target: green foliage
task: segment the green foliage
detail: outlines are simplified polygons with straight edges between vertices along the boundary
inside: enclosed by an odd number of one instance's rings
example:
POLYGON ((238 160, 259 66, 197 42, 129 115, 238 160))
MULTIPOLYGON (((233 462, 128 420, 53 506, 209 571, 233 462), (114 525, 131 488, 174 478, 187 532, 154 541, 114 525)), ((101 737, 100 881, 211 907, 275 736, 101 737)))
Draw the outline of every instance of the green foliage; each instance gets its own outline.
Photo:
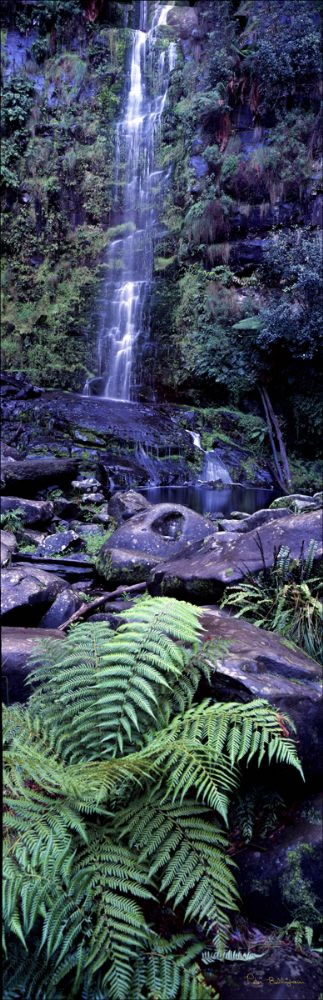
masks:
POLYGON ((276 710, 264 702, 192 705, 202 671, 208 676, 207 658, 196 654, 201 629, 196 608, 177 600, 143 598, 121 616, 127 621, 113 633, 105 623, 73 626, 64 643, 47 642, 38 650, 32 682, 37 687, 26 707, 14 706, 4 711, 5 779, 4 914, 6 931, 7 971, 6 996, 38 1000, 45 994, 51 1000, 65 996, 128 999, 206 1000, 215 994, 206 984, 197 964, 203 949, 201 930, 213 943, 219 956, 224 955, 230 911, 237 909, 237 894, 223 821, 227 822, 228 798, 238 782, 240 762, 258 759, 285 761, 300 769, 293 741, 286 735, 276 710), (183 933, 162 938, 157 900, 159 892, 184 925, 183 933), (194 937, 194 922, 200 925, 199 939, 194 937))
POLYGON ((313 928, 305 924, 299 920, 293 920, 283 928, 277 929, 276 933, 277 939, 292 939, 295 946, 301 949, 305 946, 306 947, 311 948, 313 939, 313 928))
POLYGON ((3 87, 2 99, 1 122, 1 127, 6 136, 11 135, 16 132, 21 132, 22 126, 25 125, 30 113, 33 101, 34 89, 32 82, 23 76, 23 75, 10 77, 10 79, 3 87))
POLYGON ((316 12, 314 3, 300 0, 295 7, 293 0, 284 0, 278 5, 272 4, 268 5, 267 0, 256 0, 248 6, 248 22, 241 40, 247 39, 249 44, 250 31, 253 37, 244 62, 244 68, 249 72, 251 81, 256 83, 259 93, 259 102, 258 113, 264 115, 292 95, 303 96, 311 93, 314 78, 320 74, 320 33, 315 17, 316 12))
POLYGON ((248 573, 247 582, 228 588, 220 606, 235 609, 235 617, 245 617, 259 627, 270 630, 276 631, 302 648, 315 659, 322 662, 322 622, 323 618, 322 601, 319 596, 322 589, 322 579, 320 575, 313 575, 313 562, 317 544, 312 541, 306 559, 301 551, 299 560, 292 560, 288 549, 282 546, 275 556, 273 567, 265 570, 257 576, 248 573))
POLYGON ((247 844, 259 839, 267 841, 268 836, 273 832, 278 825, 282 808, 284 804, 282 797, 277 793, 260 787, 244 790, 242 794, 236 796, 230 812, 230 824, 234 830, 237 837, 247 844))
POLYGON ((23 512, 18 510, 12 510, 0 515, 0 520, 1 528, 5 530, 11 531, 19 534, 23 526, 23 512))
POLYGON ((3 240, 2 356, 4 367, 26 371, 37 384, 79 389, 92 370, 96 325, 94 305, 102 273, 101 268, 102 256, 109 239, 107 229, 113 196, 113 116, 119 108, 118 83, 126 52, 127 40, 114 37, 117 32, 107 29, 105 39, 100 25, 93 26, 81 49, 81 55, 68 49, 69 25, 77 32, 78 28, 75 15, 84 23, 79 3, 61 4, 40 3, 33 17, 40 30, 34 55, 37 60, 43 59, 44 91, 36 91, 26 72, 9 78, 3 86, 3 152, 1 170, 1 184, 4 195, 2 228, 3 240), (53 20, 56 34, 56 54, 50 56, 46 48, 53 20), (108 118, 100 97, 103 86, 111 98, 108 118), (93 69, 91 49, 96 40, 100 44, 93 69))
POLYGON ((314 849, 312 845, 305 843, 293 849, 289 849, 287 853, 287 861, 285 870, 281 878, 281 886, 284 903, 296 922, 300 922, 310 927, 310 928, 320 926, 319 902, 308 879, 304 873, 304 862, 313 855, 314 849))
POLYGON ((87 555, 91 557, 96 557, 101 549, 103 544, 109 539, 111 535, 114 532, 116 525, 114 521, 108 529, 109 530, 97 532, 84 536, 84 542, 87 555))

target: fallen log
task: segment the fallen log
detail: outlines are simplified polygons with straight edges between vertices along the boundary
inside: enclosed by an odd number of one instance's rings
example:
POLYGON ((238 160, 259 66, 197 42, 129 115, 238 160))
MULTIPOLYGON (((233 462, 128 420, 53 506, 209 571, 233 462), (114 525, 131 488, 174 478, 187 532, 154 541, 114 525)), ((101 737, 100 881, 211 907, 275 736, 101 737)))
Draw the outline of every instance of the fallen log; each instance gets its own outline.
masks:
POLYGON ((79 619, 85 617, 95 609, 101 606, 110 600, 124 593, 139 593, 146 590, 146 582, 136 584, 127 586, 121 585, 113 591, 101 595, 90 603, 85 603, 65 622, 59 626, 58 631, 65 631, 67 627, 79 619))

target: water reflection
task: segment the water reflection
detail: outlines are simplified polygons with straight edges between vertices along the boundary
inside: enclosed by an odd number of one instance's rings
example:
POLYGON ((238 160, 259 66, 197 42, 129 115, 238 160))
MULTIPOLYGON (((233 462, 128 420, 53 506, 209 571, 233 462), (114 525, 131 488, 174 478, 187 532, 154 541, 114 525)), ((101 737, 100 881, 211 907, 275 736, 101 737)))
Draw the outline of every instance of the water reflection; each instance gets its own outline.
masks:
POLYGON ((221 513, 225 516, 230 515, 234 510, 251 514, 268 507, 272 501, 278 494, 274 489, 254 488, 235 485, 229 485, 221 489, 213 489, 206 486, 193 486, 166 487, 148 487, 141 491, 152 504, 163 503, 174 503, 184 505, 203 515, 221 513))

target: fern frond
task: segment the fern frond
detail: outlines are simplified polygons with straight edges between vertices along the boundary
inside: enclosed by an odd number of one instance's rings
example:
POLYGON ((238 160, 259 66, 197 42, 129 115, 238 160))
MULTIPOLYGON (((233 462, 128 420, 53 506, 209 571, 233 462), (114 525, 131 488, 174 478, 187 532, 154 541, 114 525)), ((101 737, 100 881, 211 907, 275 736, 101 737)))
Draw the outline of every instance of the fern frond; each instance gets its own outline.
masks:
POLYGON ((38 649, 34 662, 38 663, 31 676, 31 681, 38 689, 31 699, 31 706, 36 715, 39 711, 47 722, 55 726, 60 751, 69 762, 98 759, 104 755, 111 757, 119 756, 133 744, 138 743, 138 734, 157 720, 161 693, 171 691, 170 683, 175 679, 181 678, 182 699, 186 688, 186 702, 190 703, 194 686, 187 667, 191 649, 181 648, 174 640, 193 646, 200 633, 199 610, 188 604, 165 598, 154 599, 145 597, 123 615, 128 620, 113 633, 102 623, 79 625, 72 630, 63 644, 49 643, 44 648, 45 664, 41 663, 42 650, 38 649))
POLYGON ((118 817, 117 828, 121 835, 127 838, 131 847, 137 847, 142 862, 150 862, 150 874, 153 879, 158 872, 162 890, 167 892, 167 899, 176 907, 185 902, 185 919, 195 919, 208 928, 215 925, 221 942, 225 938, 229 926, 228 911, 238 908, 236 901, 238 894, 231 868, 234 864, 226 854, 227 842, 224 833, 215 822, 209 823, 209 810, 191 800, 182 805, 165 803, 154 792, 138 800, 118 817))

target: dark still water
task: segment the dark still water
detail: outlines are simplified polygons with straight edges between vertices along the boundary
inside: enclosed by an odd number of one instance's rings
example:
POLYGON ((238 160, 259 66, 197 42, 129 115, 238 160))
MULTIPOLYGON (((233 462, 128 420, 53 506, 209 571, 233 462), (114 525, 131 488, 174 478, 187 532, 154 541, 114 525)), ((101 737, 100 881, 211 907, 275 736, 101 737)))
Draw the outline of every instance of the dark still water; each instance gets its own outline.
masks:
POLYGON ((139 491, 153 504, 162 503, 174 503, 186 506, 203 515, 221 513, 226 517, 234 511, 239 511, 251 514, 260 509, 267 508, 275 497, 279 495, 275 489, 252 488, 235 485, 229 485, 219 489, 212 489, 205 485, 201 486, 191 485, 193 486, 148 487, 139 491))

